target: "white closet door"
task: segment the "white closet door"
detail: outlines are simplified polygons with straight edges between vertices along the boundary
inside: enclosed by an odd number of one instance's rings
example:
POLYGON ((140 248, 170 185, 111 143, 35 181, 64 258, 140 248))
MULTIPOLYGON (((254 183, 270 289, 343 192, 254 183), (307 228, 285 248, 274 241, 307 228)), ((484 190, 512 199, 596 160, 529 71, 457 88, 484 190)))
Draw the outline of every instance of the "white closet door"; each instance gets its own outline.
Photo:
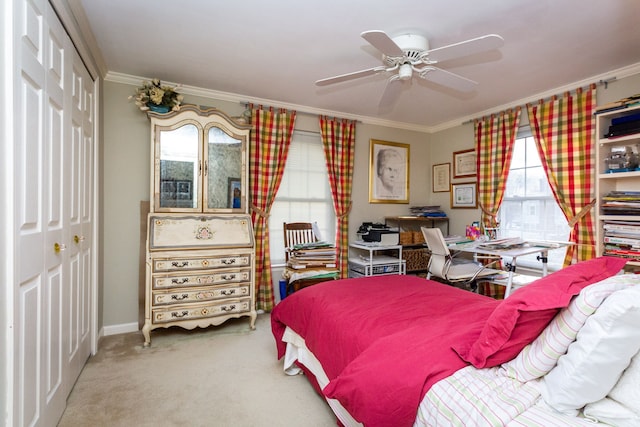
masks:
POLYGON ((94 141, 93 134, 93 82, 79 57, 75 54, 70 75, 71 97, 70 116, 71 120, 69 137, 71 158, 69 169, 71 173, 69 209, 68 216, 70 228, 70 270, 71 270, 69 299, 71 307, 69 322, 69 344, 66 355, 69 366, 69 380, 73 383, 80 373, 91 351, 91 283, 93 248, 92 236, 93 232, 93 154, 94 141))
POLYGON ((14 41, 15 137, 16 197, 14 201, 16 209, 15 232, 17 255, 14 313, 13 425, 55 426, 66 406, 66 399, 89 354, 89 330, 91 278, 91 229, 92 205, 93 172, 92 168, 93 144, 92 120, 86 120, 86 99, 91 98, 88 74, 83 68, 72 43, 47 0, 16 0, 14 4, 14 41), (76 84, 81 101, 74 105, 76 84))

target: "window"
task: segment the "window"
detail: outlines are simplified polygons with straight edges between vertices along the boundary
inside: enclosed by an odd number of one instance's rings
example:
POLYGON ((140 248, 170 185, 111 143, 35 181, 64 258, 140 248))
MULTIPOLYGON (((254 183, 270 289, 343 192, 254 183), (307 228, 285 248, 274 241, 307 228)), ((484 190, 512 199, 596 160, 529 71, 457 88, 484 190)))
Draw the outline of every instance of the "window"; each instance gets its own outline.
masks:
MULTIPOLYGON (((528 126, 520 129, 515 145, 504 197, 499 213, 500 232, 502 237, 519 237, 525 240, 544 240, 567 241, 569 236, 570 230, 565 217, 555 200, 547 179, 530 130, 528 126)), ((566 248, 548 251, 549 270, 556 270, 561 268, 565 256, 566 248)), ((518 258, 518 265, 540 269, 540 264, 535 255, 518 258)))
POLYGON ((320 231, 320 239, 335 244, 335 217, 323 146, 319 132, 294 131, 281 185, 271 210, 269 224, 271 261, 273 265, 284 264, 285 260, 284 249, 283 222, 316 222, 320 231))

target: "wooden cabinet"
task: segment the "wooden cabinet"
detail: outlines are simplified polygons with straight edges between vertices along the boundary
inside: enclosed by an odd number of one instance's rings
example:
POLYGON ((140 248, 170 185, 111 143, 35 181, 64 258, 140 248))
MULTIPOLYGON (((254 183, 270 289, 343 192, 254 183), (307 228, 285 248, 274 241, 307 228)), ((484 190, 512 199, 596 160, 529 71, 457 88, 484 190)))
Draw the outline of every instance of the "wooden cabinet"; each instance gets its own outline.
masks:
POLYGON ((254 287, 254 242, 250 216, 242 214, 236 215, 213 215, 167 214, 149 214, 148 231, 147 277, 144 334, 146 347, 150 344, 150 330, 161 327, 178 326, 188 329, 220 324, 231 318, 249 316, 251 329, 255 327, 256 317, 254 287))
POLYGON ((251 217, 248 212, 248 157, 249 127, 237 123, 216 109, 201 110, 192 106, 184 106, 179 113, 162 114, 150 113, 152 132, 152 167, 150 205, 147 226, 145 298, 145 322, 142 330, 147 347, 151 341, 150 333, 154 328, 176 326, 188 329, 218 325, 231 318, 250 317, 250 327, 255 329, 255 246, 251 217))
POLYGON ((640 169, 638 162, 640 143, 640 131, 633 130, 633 122, 640 123, 640 106, 633 106, 617 110, 598 113, 596 127, 597 142, 596 147, 596 249, 597 255, 618 256, 628 258, 630 267, 640 268, 640 209, 629 205, 640 206, 640 169), (619 123, 623 129, 618 135, 616 127, 619 123), (624 129, 625 123, 629 123, 631 131, 624 129), (637 202, 629 204, 633 199, 637 202))

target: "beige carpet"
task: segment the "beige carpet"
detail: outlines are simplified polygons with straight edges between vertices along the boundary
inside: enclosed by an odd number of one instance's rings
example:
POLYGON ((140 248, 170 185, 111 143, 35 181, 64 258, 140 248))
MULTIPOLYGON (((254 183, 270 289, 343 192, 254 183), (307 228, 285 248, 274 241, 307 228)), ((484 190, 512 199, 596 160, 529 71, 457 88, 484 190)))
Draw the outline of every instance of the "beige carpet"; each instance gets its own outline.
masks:
POLYGON ((150 348, 143 348, 143 338, 140 332, 105 337, 100 342, 98 354, 90 358, 69 397, 67 407, 58 427, 83 426, 298 426, 336 426, 336 419, 327 404, 313 389, 304 375, 288 376, 283 373, 281 361, 276 360, 275 342, 271 333, 269 314, 262 314, 258 316, 256 331, 250 331, 248 318, 230 320, 221 326, 187 331, 180 328, 158 329, 151 333, 152 343, 150 348))

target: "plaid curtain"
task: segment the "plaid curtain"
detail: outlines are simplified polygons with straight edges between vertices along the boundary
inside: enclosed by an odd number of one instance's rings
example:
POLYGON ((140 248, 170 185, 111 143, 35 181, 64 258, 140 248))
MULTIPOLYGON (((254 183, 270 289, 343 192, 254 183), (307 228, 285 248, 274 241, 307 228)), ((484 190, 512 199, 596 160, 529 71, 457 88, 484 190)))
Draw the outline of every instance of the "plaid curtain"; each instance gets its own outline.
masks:
POLYGON ((484 228, 494 228, 498 226, 497 214, 503 199, 518 127, 521 109, 519 108, 514 111, 510 110, 481 120, 475 120, 474 124, 475 130, 475 145, 477 156, 477 166, 478 200, 482 213, 481 220, 484 228))
POLYGON ((346 278, 348 270, 348 217, 352 205, 351 201, 355 146, 355 121, 333 119, 320 115, 320 126, 325 155, 337 224, 336 225, 336 248, 341 278, 346 278))
POLYGON ((529 119, 540 157, 555 198, 567 219, 571 230, 569 240, 577 245, 568 247, 564 262, 565 266, 575 262, 589 259, 595 256, 594 223, 591 210, 595 203, 594 194, 594 164, 595 102, 596 94, 594 84, 587 91, 577 90, 574 96, 567 93, 560 99, 554 98, 547 102, 540 101, 538 105, 527 105, 529 119))
POLYGON ((255 279, 256 283, 256 309, 270 312, 275 304, 271 270, 268 223, 268 218, 271 207, 280 185, 289 149, 297 112, 281 109, 275 112, 271 109, 265 109, 251 106, 253 129, 250 140, 250 178, 252 218, 256 243, 255 279))

